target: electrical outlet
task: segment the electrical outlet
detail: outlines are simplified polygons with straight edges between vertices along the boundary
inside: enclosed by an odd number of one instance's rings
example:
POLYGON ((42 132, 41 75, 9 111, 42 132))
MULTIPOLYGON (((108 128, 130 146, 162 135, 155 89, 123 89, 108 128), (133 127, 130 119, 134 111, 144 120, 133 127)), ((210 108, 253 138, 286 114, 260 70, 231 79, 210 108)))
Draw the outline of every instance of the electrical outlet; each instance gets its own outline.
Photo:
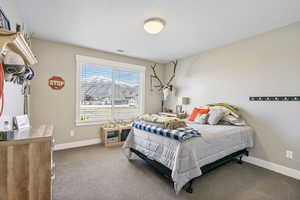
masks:
POLYGON ((75 134, 75 131, 73 130, 70 131, 70 135, 72 138, 75 134))
POLYGON ((293 159, 293 151, 287 150, 286 151, 286 157, 289 159, 293 159))

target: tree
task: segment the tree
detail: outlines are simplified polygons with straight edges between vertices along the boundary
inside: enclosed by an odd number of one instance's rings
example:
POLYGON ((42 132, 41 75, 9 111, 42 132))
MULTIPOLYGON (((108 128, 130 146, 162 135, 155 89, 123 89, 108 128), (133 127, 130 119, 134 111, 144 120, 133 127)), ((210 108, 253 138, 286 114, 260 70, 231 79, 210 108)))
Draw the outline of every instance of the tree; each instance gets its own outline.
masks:
POLYGON ((93 97, 87 94, 86 94, 84 98, 85 101, 93 101, 93 97))

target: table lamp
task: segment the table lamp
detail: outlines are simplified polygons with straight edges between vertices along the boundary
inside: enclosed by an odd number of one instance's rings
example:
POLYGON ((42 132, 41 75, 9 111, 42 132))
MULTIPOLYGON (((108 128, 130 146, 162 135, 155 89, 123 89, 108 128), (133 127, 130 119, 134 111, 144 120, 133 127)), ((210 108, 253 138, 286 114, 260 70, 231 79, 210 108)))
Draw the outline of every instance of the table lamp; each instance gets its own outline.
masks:
MULTIPOLYGON (((182 97, 182 105, 185 106, 189 104, 190 102, 190 101, 189 97, 182 97)), ((185 112, 186 109, 185 107, 185 110, 183 110, 184 114, 186 111, 185 112)))

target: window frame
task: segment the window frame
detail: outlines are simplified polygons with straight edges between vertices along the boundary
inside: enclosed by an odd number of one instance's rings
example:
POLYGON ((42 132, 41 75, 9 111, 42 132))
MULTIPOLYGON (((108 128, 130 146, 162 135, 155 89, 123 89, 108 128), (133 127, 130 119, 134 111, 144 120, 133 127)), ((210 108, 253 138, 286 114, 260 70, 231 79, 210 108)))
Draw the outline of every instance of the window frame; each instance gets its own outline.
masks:
POLYGON ((93 121, 81 122, 80 119, 80 70, 81 66, 88 64, 111 69, 114 70, 126 71, 131 72, 139 72, 140 76, 140 84, 139 88, 140 100, 140 114, 143 114, 145 109, 145 89, 146 83, 145 79, 146 67, 144 66, 120 62, 104 59, 87 56, 77 55, 75 56, 76 64, 76 104, 75 124, 76 126, 97 125, 102 124, 114 119, 106 120, 93 121))

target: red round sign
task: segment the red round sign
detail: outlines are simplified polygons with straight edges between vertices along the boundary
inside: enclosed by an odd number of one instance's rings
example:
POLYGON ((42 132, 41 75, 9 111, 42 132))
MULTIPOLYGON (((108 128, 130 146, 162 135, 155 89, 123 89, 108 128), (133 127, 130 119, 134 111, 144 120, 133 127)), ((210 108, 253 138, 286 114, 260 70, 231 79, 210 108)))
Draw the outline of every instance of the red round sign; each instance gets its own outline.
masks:
POLYGON ((48 84, 51 88, 55 90, 59 90, 63 88, 65 84, 65 82, 61 77, 57 76, 55 76, 51 77, 48 81, 48 84))

